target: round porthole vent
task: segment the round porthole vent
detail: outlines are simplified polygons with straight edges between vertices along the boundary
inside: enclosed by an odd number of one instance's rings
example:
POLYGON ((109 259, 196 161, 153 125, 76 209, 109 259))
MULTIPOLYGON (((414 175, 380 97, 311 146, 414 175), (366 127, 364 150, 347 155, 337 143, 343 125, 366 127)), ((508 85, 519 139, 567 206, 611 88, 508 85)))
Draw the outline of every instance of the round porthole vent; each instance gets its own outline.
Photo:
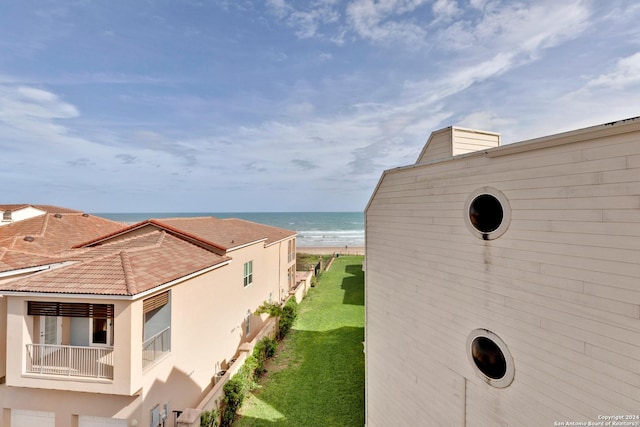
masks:
POLYGON ((485 329, 475 329, 469 336, 467 342, 467 353, 470 361, 477 375, 490 385, 499 388, 504 388, 511 384, 514 378, 515 372, 514 362, 506 345, 495 333, 485 329))
POLYGON ((510 223, 511 215, 510 207, 507 199, 505 195, 497 189, 490 187, 483 187, 473 192, 469 197, 465 205, 464 215, 466 224, 470 230, 475 236, 484 240, 491 240, 500 237, 507 229, 510 223))

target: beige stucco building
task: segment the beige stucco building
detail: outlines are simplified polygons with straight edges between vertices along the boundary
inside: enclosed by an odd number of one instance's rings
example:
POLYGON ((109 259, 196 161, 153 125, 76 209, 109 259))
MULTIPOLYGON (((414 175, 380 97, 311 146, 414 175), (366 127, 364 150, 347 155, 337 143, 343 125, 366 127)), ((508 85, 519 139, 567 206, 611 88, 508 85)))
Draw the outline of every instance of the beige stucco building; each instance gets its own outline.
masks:
POLYGON ((149 220, 128 227, 95 217, 79 214, 50 212, 51 218, 40 218, 41 235, 21 234, 32 218, 7 226, 0 254, 0 338, 4 347, 0 353, 0 402, 3 408, 0 425, 6 427, 49 426, 63 427, 144 426, 174 426, 175 412, 195 406, 212 388, 220 371, 227 369, 242 343, 251 341, 267 320, 266 315, 256 316, 252 313, 265 301, 278 301, 287 297, 295 282, 295 232, 236 219, 188 218, 149 220), (101 226, 103 233, 80 233, 62 249, 53 251, 47 241, 60 234, 61 223, 67 221, 73 230, 84 220, 97 222, 92 229, 101 226))
POLYGON ((606 422, 606 416, 619 415, 633 417, 640 415, 640 117, 502 146, 499 134, 451 127, 433 133, 415 164, 384 172, 366 208, 366 426, 554 426, 569 422, 606 422))

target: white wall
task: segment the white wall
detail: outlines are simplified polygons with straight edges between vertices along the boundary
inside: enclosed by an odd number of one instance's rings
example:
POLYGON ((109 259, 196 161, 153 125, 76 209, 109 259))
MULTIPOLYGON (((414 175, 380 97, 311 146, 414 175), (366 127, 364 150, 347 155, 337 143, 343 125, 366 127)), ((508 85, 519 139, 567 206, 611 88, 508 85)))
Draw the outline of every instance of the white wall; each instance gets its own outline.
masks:
POLYGON ((385 173, 366 211, 366 288, 367 426, 406 425, 553 425, 554 421, 589 421, 603 414, 637 414, 640 403, 640 211, 640 127, 639 123, 550 138, 521 150, 515 146, 429 165, 420 165, 385 173), (486 328, 498 334, 509 348, 515 363, 515 380, 502 390, 489 385, 474 371, 466 351, 466 339, 475 328, 486 328), (465 203, 473 192, 486 185, 504 193, 511 208, 511 223, 504 236, 486 242, 471 233, 465 222, 465 203))

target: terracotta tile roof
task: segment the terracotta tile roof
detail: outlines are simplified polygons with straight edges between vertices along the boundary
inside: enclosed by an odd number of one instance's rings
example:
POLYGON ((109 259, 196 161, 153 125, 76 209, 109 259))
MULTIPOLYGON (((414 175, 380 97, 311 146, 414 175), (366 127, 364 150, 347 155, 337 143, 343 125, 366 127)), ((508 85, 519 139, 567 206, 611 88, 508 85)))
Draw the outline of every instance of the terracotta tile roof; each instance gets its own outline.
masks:
POLYGON ((67 254, 69 258, 75 258, 76 263, 62 268, 0 284, 0 291, 10 291, 113 295, 134 295, 207 268, 226 262, 230 258, 221 256, 163 231, 155 230, 141 235, 94 247, 73 251, 67 254))
POLYGON ((0 272, 4 272, 14 270, 35 267, 56 263, 61 261, 59 258, 13 250, 0 247, 0 272))
POLYGON ((223 219, 212 217, 186 217, 182 218, 173 218, 151 219, 143 221, 99 238, 76 245, 75 247, 85 247, 114 238, 148 225, 154 226, 160 229, 195 240, 212 247, 225 251, 247 244, 263 240, 265 245, 272 244, 285 238, 294 237, 297 233, 293 231, 235 218, 223 219))
POLYGON ((13 211, 29 207, 33 207, 50 213, 82 213, 82 211, 61 207, 50 205, 24 204, 0 204, 0 211, 5 211, 9 210, 13 211))
POLYGON ((103 218, 78 212, 69 213, 50 213, 19 221, 0 227, 0 247, 45 255, 50 255, 70 248, 79 243, 125 228, 124 224, 103 218))
POLYGON ((279 241, 285 238, 294 236, 297 232, 284 229, 235 218, 221 219, 213 217, 193 217, 191 218, 167 218, 152 220, 158 224, 168 226, 174 229, 180 230, 208 241, 212 242, 226 250, 249 243, 264 240, 266 245, 279 241))

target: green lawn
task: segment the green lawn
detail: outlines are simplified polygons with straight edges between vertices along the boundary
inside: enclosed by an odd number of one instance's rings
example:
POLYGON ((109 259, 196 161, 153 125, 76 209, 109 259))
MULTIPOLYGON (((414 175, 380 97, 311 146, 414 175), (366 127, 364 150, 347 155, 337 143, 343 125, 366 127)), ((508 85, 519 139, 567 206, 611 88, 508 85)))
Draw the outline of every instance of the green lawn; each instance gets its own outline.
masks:
POLYGON ((323 273, 318 286, 311 289, 308 295, 299 306, 299 315, 290 333, 280 345, 278 353, 267 365, 268 372, 260 381, 261 386, 248 397, 240 411, 241 417, 233 426, 335 426, 339 427, 360 426, 364 425, 364 358, 362 342, 364 338, 364 278, 361 256, 344 256, 336 259, 328 272, 323 273))

